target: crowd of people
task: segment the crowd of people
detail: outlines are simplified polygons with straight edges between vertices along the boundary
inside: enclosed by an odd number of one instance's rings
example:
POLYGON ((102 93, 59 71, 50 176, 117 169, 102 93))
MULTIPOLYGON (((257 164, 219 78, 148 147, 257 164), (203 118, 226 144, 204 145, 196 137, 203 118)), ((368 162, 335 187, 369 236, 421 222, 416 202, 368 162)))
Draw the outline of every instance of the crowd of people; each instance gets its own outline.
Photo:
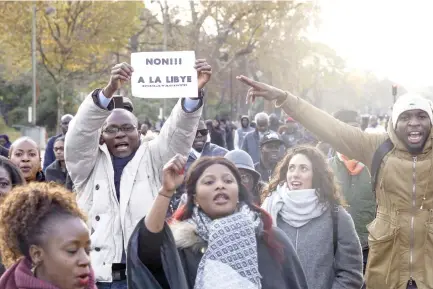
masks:
POLYGON ((75 115, 66 115, 61 118, 62 133, 49 139, 43 162, 40 149, 32 138, 22 137, 11 142, 7 136, 0 135, 1 154, 0 159, 0 242, 1 270, 0 289, 95 289, 176 289, 239 288, 288 289, 433 288, 431 273, 433 263, 433 184, 430 180, 433 167, 431 127, 433 122, 431 101, 414 94, 402 95, 394 105, 391 117, 382 119, 382 125, 376 116, 369 117, 367 126, 364 117, 352 110, 341 110, 331 115, 288 92, 240 75, 237 79, 249 88, 247 98, 250 102, 259 97, 272 102, 285 113, 280 116, 258 112, 252 122, 249 116, 241 116, 237 122, 221 116, 211 120, 202 119, 204 88, 211 78, 212 68, 204 59, 195 62, 198 81, 197 94, 178 101, 168 118, 157 128, 147 120, 138 121, 131 101, 124 97, 123 107, 115 107, 113 96, 123 83, 129 81, 134 70, 128 63, 121 63, 113 67, 107 87, 93 91, 85 98, 75 115))

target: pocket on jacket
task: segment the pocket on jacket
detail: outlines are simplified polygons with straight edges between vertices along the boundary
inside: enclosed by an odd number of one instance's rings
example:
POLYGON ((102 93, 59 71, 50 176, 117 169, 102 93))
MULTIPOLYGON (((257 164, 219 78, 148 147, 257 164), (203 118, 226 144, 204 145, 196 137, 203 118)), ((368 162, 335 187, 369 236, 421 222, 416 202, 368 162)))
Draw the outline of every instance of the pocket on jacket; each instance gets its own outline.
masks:
POLYGON ((369 234, 368 238, 369 250, 368 262, 366 270, 365 280, 368 288, 397 288, 400 278, 400 267, 399 244, 398 236, 399 228, 392 222, 390 217, 382 214, 378 213, 376 219, 367 226, 369 234))
POLYGON ((432 272, 433 266, 433 223, 426 223, 426 237, 424 249, 424 265, 425 263, 424 270, 424 281, 427 288, 433 288, 433 276, 432 272))

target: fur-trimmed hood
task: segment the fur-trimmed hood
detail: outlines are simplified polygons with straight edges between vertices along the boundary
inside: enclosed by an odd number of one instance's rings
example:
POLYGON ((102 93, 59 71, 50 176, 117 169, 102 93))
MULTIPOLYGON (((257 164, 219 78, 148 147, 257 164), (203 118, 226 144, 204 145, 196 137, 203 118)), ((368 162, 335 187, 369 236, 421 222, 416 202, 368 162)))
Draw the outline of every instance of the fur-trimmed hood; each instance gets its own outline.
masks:
POLYGON ((197 234, 197 229, 196 225, 191 223, 187 221, 175 221, 169 225, 172 232, 175 242, 177 249, 183 249, 191 247, 195 250, 200 250, 207 245, 205 241, 197 234))

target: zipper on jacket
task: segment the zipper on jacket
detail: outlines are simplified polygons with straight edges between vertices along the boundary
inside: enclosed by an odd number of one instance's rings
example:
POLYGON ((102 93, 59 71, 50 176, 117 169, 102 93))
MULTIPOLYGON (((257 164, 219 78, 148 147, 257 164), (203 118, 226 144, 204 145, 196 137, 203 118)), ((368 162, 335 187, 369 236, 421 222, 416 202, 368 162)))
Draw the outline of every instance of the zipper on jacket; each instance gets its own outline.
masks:
POLYGON ((413 170, 413 174, 412 197, 412 212, 411 221, 410 228, 411 226, 410 243, 410 274, 409 285, 412 285, 413 277, 412 275, 413 271, 413 257, 414 237, 414 219, 416 211, 416 166, 417 158, 415 155, 413 158, 413 167, 412 165, 413 170))

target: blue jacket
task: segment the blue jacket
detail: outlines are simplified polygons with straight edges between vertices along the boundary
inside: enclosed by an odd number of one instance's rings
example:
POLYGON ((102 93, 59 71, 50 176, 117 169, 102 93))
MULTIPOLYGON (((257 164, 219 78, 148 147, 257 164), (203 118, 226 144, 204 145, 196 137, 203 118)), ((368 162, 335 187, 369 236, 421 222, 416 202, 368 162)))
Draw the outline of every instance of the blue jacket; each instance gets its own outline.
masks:
MULTIPOLYGON (((216 157, 220 156, 223 157, 228 151, 228 150, 222 147, 212 143, 207 142, 204 146, 201 155, 203 157, 216 157)), ((197 160, 197 159, 194 153, 190 152, 185 167, 185 173, 186 173, 193 162, 197 160)))
POLYGON ((253 160, 254 163, 258 163, 260 160, 260 138, 257 129, 246 134, 243 141, 242 146, 241 148, 249 154, 253 160))
POLYGON ((64 134, 61 134, 54 136, 49 139, 45 150, 43 166, 43 171, 45 172, 47 167, 53 163, 56 159, 54 153, 54 142, 55 142, 57 138, 61 137, 64 134))

